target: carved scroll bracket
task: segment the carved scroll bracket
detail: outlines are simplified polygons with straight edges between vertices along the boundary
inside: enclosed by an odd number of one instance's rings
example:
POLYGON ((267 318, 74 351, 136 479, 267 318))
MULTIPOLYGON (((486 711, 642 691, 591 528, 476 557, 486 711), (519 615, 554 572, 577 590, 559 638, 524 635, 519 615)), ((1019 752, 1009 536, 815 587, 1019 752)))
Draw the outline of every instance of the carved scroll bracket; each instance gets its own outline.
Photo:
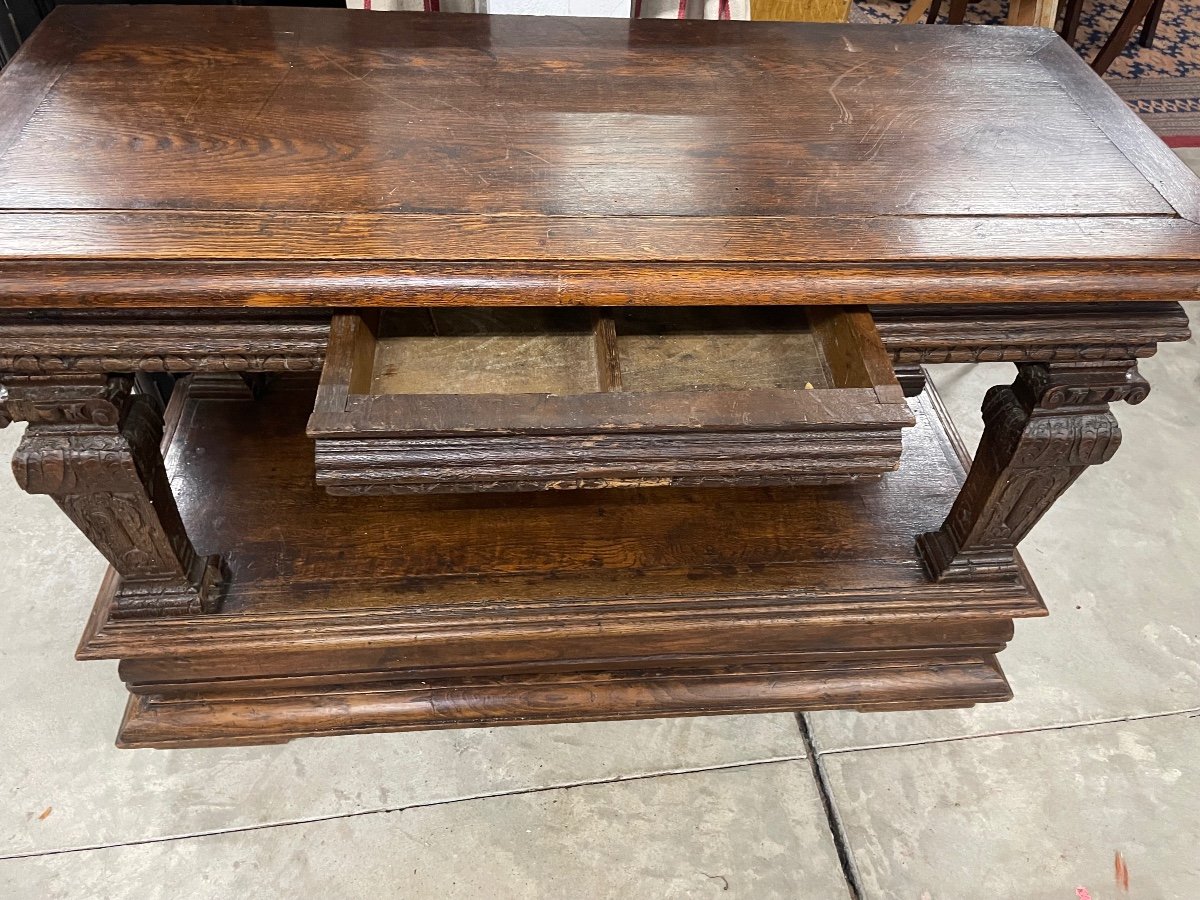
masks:
POLYGON ((938 580, 990 578, 1016 578, 1015 548, 1053 503, 1087 467, 1108 461, 1120 446, 1121 432, 1108 404, 1123 401, 1137 404, 1147 397, 1150 389, 1133 360, 1115 361, 1019 364, 1015 383, 990 389, 983 402, 984 434, 968 478, 940 530, 922 535, 917 545, 930 576, 938 580))
POLYGON ((113 611, 114 618, 190 615, 217 611, 220 604, 221 567, 219 557, 200 558, 189 540, 170 487, 160 449, 164 425, 152 402, 132 393, 132 378, 125 376, 61 376, 7 377, 0 391, 0 427, 19 420, 30 423, 14 456, 13 469, 20 486, 29 493, 49 495, 102 553, 122 578, 113 611))

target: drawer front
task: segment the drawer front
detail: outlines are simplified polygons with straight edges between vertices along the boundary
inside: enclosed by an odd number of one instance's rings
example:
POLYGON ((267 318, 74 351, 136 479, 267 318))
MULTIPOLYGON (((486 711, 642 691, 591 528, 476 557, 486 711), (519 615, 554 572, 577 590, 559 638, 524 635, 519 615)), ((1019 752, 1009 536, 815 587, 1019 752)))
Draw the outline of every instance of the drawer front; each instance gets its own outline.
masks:
POLYGON ((593 310, 566 308, 396 310, 335 316, 326 363, 308 433, 316 439, 317 479, 333 493, 356 494, 534 490, 641 486, 830 483, 875 476, 898 465, 901 429, 913 421, 868 312, 862 309, 784 307, 593 310))

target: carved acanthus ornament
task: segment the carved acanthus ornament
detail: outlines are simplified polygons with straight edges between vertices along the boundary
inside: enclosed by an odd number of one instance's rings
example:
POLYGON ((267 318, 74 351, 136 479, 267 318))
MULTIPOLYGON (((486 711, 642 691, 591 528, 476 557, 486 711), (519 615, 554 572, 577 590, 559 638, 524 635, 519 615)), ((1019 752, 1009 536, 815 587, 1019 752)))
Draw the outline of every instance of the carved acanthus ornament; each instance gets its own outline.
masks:
POLYGON ((30 423, 13 458, 13 469, 20 486, 29 493, 50 495, 122 577, 113 613, 118 618, 191 615, 216 611, 220 603, 220 565, 217 557, 199 557, 188 538, 169 485, 160 449, 164 426, 152 402, 133 393, 130 376, 6 377, 0 393, 0 427, 19 420, 30 423))
POLYGON ((932 577, 941 580, 984 577, 1015 578, 1014 549, 1059 496, 1087 467, 1108 461, 1120 446, 1121 432, 1108 404, 1118 402, 1140 403, 1150 390, 1131 359, 1118 362, 1032 363, 1018 365, 1018 377, 1012 385, 993 387, 983 402, 984 434, 965 484, 942 528, 919 539, 922 556, 932 577))

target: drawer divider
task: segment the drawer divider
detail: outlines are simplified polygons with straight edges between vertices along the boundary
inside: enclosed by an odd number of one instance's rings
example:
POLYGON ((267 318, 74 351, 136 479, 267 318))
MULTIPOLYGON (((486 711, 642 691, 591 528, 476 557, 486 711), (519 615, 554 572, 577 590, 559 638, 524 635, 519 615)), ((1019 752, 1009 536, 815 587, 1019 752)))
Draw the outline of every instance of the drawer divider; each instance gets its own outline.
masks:
POLYGON ((852 307, 755 309, 736 307, 658 308, 527 308, 514 309, 400 309, 341 314, 332 319, 330 347, 307 434, 315 439, 316 479, 334 494, 440 493, 685 486, 707 487, 840 484, 878 476, 897 467, 902 447, 901 429, 914 421, 868 310, 852 307))
POLYGON ((605 392, 623 391, 620 357, 615 320, 609 309, 599 309, 593 315, 593 330, 597 362, 598 377, 600 390, 605 392))

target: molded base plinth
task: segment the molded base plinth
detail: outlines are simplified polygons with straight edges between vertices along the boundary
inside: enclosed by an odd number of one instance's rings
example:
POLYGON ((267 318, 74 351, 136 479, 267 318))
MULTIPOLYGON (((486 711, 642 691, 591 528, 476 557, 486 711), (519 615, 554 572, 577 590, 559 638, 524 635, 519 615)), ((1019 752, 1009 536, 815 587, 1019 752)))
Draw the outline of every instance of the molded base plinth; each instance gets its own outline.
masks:
POLYGON ((840 708, 867 710, 956 707, 1007 699, 1011 694, 994 657, 1012 636, 1014 618, 1046 614, 1025 572, 932 582, 921 566, 915 540, 941 523, 964 477, 960 457, 928 394, 910 401, 918 423, 906 431, 902 467, 872 483, 841 486, 629 489, 529 494, 335 498, 314 483, 312 443, 302 433, 313 398, 312 381, 283 379, 258 402, 193 385, 172 400, 173 435, 166 459, 182 517, 198 550, 225 559, 224 600, 218 613, 127 620, 112 615, 119 579, 109 572, 79 651, 80 658, 117 658, 132 695, 118 743, 133 748, 275 743, 301 737, 382 731, 840 708))
POLYGON ((733 713, 853 708, 863 711, 962 707, 1012 697, 1008 685, 993 656, 930 663, 890 664, 737 671, 710 669, 669 672, 571 673, 540 676, 434 681, 368 682, 322 687, 259 686, 252 691, 231 694, 218 691, 131 697, 117 743, 125 748, 211 746, 281 742, 300 737, 372 732, 612 720, 733 713))

